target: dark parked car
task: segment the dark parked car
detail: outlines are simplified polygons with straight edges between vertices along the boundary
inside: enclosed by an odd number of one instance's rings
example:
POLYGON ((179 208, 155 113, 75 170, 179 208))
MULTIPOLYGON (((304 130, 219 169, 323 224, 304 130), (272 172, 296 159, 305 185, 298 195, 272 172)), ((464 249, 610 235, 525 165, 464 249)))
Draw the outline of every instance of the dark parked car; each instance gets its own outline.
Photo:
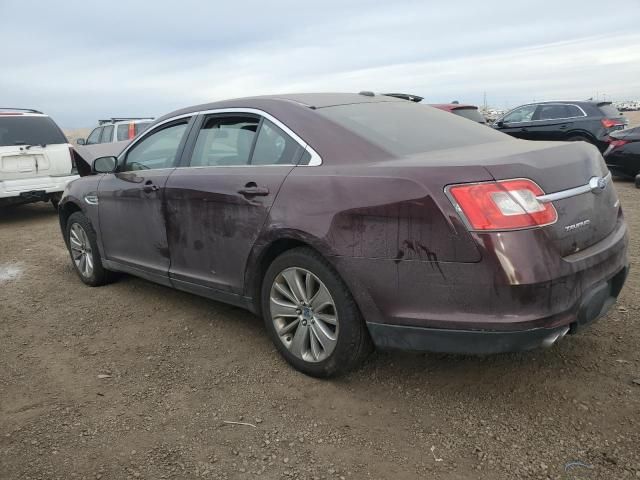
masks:
POLYGON ((609 147, 604 154, 605 161, 609 169, 615 174, 635 178, 640 174, 640 127, 637 127, 612 133, 610 137, 609 147))
POLYGON ((364 358, 372 346, 420 351, 487 353, 527 349, 552 344, 567 333, 574 333, 606 312, 620 292, 627 272, 627 230, 622 211, 600 152, 586 143, 524 142, 443 111, 388 96, 347 94, 299 94, 231 100, 186 108, 159 118, 117 157, 97 157, 92 172, 69 185, 60 204, 60 224, 76 270, 84 283, 95 287, 113 279, 113 272, 126 272, 169 286, 249 309, 264 317, 267 331, 286 360, 308 375, 327 376, 348 370, 364 358))
POLYGON ((581 101, 556 101, 527 104, 514 108, 501 117, 493 124, 494 128, 515 137, 530 140, 586 141, 597 146, 603 152, 608 146, 608 138, 611 133, 625 128, 627 121, 611 102, 581 101))
POLYGON ((443 110, 468 119, 482 124, 486 124, 486 120, 479 110, 477 106, 472 105, 453 103, 448 104, 430 104, 430 106, 443 110))

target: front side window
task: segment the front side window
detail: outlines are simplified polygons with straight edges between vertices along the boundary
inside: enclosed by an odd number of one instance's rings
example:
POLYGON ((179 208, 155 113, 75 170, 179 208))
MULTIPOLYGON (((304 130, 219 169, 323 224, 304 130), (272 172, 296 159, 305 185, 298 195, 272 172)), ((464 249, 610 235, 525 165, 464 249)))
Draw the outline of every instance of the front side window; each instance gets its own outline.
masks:
POLYGON ((517 108, 506 115, 503 120, 504 123, 512 123, 527 122, 531 121, 534 113, 537 107, 536 105, 528 105, 518 108, 517 108))
POLYGON ((270 121, 265 119, 262 123, 251 160, 251 165, 291 165, 296 164, 303 150, 301 146, 281 129, 270 121))
POLYGON ((86 143, 87 145, 96 144, 100 143, 100 138, 102 131, 102 127, 97 127, 99 128, 94 129, 89 136, 86 143))
POLYGON ((103 132, 101 136, 101 140, 100 143, 107 143, 111 142, 113 134, 114 126, 111 125, 103 127, 103 132))
POLYGON ((248 165, 252 148, 260 120, 256 116, 230 115, 228 116, 213 116, 206 119, 198 135, 190 165, 195 166, 229 166, 248 165))
POLYGON ((152 133, 137 143, 132 148, 127 154, 123 171, 131 171, 151 169, 172 168, 176 163, 176 159, 180 145, 186 130, 188 121, 186 121, 175 124, 152 133))

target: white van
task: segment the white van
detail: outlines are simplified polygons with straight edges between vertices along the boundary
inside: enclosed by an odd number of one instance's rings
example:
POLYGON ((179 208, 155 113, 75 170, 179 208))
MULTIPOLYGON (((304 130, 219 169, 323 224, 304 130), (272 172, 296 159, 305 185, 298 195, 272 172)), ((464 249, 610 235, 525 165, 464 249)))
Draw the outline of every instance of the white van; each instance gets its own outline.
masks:
POLYGON ((78 177, 74 161, 73 148, 68 142, 62 131, 50 117, 36 110, 7 108, 0 108, 0 207, 16 204, 40 201, 51 201, 56 208, 63 191, 68 183, 78 177))

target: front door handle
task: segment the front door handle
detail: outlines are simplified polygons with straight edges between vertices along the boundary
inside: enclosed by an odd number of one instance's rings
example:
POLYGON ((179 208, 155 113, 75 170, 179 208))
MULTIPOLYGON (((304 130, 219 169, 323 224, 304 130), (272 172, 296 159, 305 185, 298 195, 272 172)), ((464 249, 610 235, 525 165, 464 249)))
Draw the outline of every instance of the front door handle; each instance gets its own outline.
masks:
POLYGON ((152 182, 151 180, 147 180, 144 185, 143 190, 146 193, 151 193, 159 190, 159 187, 152 182))
POLYGON ((238 193, 244 196, 252 197, 253 196, 265 196, 269 194, 269 189, 265 187, 260 187, 254 182, 249 182, 242 188, 238 190, 238 193))

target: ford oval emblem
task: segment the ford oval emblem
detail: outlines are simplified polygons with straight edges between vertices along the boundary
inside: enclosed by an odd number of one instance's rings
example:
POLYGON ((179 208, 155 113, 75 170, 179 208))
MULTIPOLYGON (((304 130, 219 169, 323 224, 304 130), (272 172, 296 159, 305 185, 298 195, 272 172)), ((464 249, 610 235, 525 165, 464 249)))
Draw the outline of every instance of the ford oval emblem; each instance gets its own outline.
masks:
POLYGON ((592 177, 589 182, 589 185, 592 193, 597 194, 598 194, 605 190, 606 186, 607 186, 607 182, 606 178, 600 177, 592 177))

